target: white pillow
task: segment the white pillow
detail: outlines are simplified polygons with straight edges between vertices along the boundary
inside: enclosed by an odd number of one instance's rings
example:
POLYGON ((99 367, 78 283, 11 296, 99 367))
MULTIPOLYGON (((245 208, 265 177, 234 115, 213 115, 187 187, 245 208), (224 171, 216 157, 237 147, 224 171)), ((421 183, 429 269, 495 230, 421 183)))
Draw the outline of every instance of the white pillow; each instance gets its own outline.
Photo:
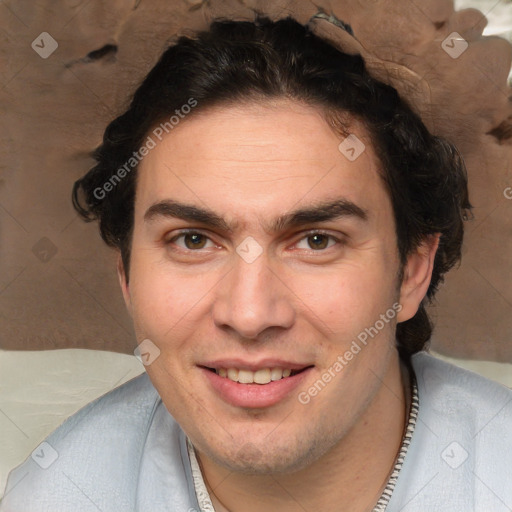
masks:
POLYGON ((8 351, 0 350, 0 438, 0 498, 3 494, 9 471, 24 461, 45 438, 71 415, 93 400, 145 371, 143 365, 136 357, 117 353, 84 349, 65 349, 44 351, 8 351))

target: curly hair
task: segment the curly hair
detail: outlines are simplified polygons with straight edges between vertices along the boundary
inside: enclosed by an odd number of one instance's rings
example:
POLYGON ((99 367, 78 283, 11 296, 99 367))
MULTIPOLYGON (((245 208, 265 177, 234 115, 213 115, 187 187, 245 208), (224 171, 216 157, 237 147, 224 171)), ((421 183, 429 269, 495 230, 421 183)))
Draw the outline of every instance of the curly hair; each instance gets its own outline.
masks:
POLYGON ((208 107, 274 98, 287 98, 317 107, 331 126, 346 134, 344 119, 351 118, 363 122, 381 164, 380 174, 392 202, 401 266, 400 279, 408 256, 430 235, 440 233, 440 242, 435 258, 431 281, 427 293, 414 317, 397 325, 396 336, 398 351, 404 360, 426 347, 431 337, 433 326, 425 307, 427 301, 431 302, 445 273, 460 261, 463 236, 463 222, 472 208, 468 198, 467 175, 463 160, 455 147, 447 141, 432 135, 407 103, 394 88, 375 79, 370 75, 361 56, 344 53, 290 17, 276 21, 260 16, 254 21, 215 20, 208 29, 191 36, 181 36, 167 48, 135 93, 128 110, 107 125, 102 144, 92 153, 97 164, 73 186, 74 209, 87 221, 98 220, 102 237, 108 245, 119 248, 128 277, 137 176, 136 165, 104 193, 104 184, 119 176, 119 170, 132 158, 154 128, 194 100, 197 105, 191 115, 208 107))

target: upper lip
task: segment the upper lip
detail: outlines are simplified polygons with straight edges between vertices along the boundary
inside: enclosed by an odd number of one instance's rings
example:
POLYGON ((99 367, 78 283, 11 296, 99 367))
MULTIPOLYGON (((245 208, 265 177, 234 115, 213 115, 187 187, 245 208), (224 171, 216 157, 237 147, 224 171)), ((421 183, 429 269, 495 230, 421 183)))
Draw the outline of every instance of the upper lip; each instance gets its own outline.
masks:
POLYGON ((216 369, 224 368, 225 369, 233 368, 255 372, 262 369, 271 368, 280 368, 294 370, 302 370, 313 365, 310 363, 303 363, 286 361, 281 359, 263 359, 257 362, 251 362, 235 358, 233 359, 226 359, 210 361, 199 364, 199 366, 216 369))

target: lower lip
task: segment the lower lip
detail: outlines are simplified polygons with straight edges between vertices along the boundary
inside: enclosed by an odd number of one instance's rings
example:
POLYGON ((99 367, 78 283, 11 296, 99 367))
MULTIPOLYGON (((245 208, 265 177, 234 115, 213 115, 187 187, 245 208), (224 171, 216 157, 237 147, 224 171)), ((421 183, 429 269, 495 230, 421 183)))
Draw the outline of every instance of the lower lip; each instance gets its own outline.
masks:
POLYGON ((312 366, 295 375, 265 384, 242 384, 220 376, 213 372, 204 368, 200 368, 203 372, 213 388, 224 401, 236 407, 255 408, 262 408, 269 407, 278 403, 291 394, 305 379, 312 368, 312 366))

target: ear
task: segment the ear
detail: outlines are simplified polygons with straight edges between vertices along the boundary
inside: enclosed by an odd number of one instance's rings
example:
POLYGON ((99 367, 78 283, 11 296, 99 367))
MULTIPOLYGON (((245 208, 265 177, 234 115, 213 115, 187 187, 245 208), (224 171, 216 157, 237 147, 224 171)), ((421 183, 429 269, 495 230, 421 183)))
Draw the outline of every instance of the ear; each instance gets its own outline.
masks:
POLYGON ((426 294, 431 281, 435 255, 439 245, 440 233, 427 236, 427 237, 407 259, 401 286, 400 291, 400 303, 402 307, 397 316, 397 322, 403 322, 413 317, 416 313, 422 301, 426 294))
POLYGON ((129 285, 126 278, 126 274, 124 266, 121 255, 119 252, 117 259, 117 272, 120 285, 123 295, 126 307, 131 316, 132 314, 132 307, 130 294, 129 285))

